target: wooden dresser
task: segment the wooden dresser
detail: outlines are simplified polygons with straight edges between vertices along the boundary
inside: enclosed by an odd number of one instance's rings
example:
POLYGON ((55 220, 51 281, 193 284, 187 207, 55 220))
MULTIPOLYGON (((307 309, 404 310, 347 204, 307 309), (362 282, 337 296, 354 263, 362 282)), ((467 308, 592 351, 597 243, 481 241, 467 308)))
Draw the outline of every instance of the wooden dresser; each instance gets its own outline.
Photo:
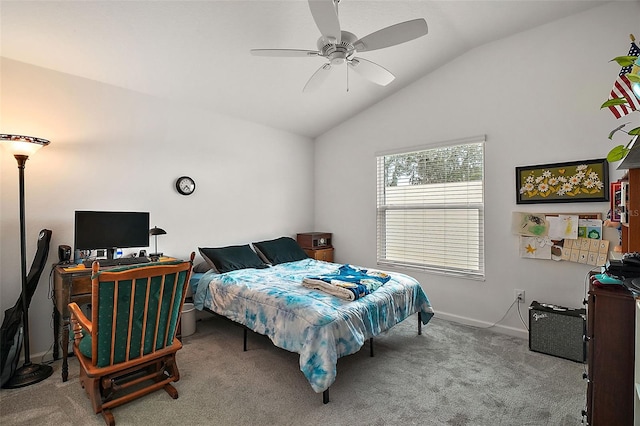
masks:
MULTIPOLYGON (((636 356, 635 393, 635 406, 633 422, 634 425, 640 425, 640 356, 636 356)), ((640 355, 640 296, 636 298, 636 354, 640 355)))
MULTIPOLYGON (((633 293, 622 286, 612 285, 598 287, 591 285, 588 297, 587 362, 588 366, 587 407, 587 421, 590 426, 603 426, 618 425, 640 426, 640 297, 636 300, 633 293)), ((633 148, 617 169, 628 169, 627 175, 622 179, 623 185, 627 185, 626 198, 621 200, 626 219, 622 226, 621 238, 623 253, 640 252, 640 145, 633 148)))
POLYGON ((587 400, 587 421, 590 426, 634 425, 635 385, 634 386, 636 304, 631 292, 622 286, 614 285, 598 287, 592 285, 589 292, 587 313, 588 323, 587 327, 588 351, 587 359, 588 371, 587 400))

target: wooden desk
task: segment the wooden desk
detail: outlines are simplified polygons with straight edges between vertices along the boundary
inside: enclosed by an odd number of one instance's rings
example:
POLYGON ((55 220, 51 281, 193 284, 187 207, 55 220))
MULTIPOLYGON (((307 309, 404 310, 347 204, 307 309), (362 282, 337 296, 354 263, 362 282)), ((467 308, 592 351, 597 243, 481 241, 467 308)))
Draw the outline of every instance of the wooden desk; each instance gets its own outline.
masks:
POLYGON ((53 311, 54 325, 54 335, 53 358, 58 360, 59 356, 59 342, 61 342, 63 362, 62 365, 62 380, 67 382, 68 376, 68 365, 67 360, 69 348, 69 335, 70 313, 68 307, 68 303, 75 302, 79 305, 91 302, 91 268, 64 268, 57 265, 54 270, 54 288, 53 299, 54 307, 53 311), (62 338, 60 341, 60 331, 62 331, 62 338))
MULTIPOLYGON (((68 378, 68 373, 69 335, 70 313, 68 307, 68 303, 75 302, 79 305, 91 303, 91 268, 86 268, 82 266, 75 268, 64 268, 60 266, 56 266, 54 270, 53 316, 54 322, 54 335, 53 358, 58 360, 60 345, 62 349, 62 379, 64 383, 68 378)), ((162 257, 160 261, 173 261, 177 259, 168 257, 162 257)), ((177 335, 180 335, 180 324, 177 335)))

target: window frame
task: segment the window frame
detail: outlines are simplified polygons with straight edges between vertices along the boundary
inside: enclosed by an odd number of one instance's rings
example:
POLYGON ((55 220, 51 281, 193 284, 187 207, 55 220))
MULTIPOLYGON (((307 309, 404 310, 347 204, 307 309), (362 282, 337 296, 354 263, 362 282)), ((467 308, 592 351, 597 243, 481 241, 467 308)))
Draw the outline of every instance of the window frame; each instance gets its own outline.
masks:
MULTIPOLYGON (((380 152, 376 152, 376 256, 377 264, 384 267, 398 267, 418 270, 438 274, 455 276, 475 280, 485 280, 485 245, 484 232, 485 210, 486 135, 480 135, 467 138, 380 152), (405 155, 471 144, 479 144, 481 150, 482 178, 479 184, 481 200, 473 202, 431 203, 427 202, 396 205, 386 205, 386 174, 384 164, 386 158, 392 156, 405 155), (420 210, 425 212, 430 211, 444 213, 443 211, 448 209, 477 211, 477 241, 477 250, 473 250, 472 254, 464 259, 477 259, 477 269, 454 267, 441 264, 433 264, 406 260, 396 260, 386 258, 387 248, 387 211, 405 211, 420 210)), ((464 182, 479 182, 469 180, 464 182)))

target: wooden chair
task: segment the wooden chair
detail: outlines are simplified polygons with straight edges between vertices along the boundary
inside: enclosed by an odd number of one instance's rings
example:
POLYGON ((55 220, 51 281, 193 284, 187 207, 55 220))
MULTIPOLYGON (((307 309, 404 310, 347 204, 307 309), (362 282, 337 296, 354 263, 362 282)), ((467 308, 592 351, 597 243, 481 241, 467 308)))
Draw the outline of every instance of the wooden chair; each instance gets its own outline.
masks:
POLYGON ((157 262, 100 271, 98 261, 92 264, 91 322, 76 303, 69 304, 74 335, 74 351, 80 363, 80 383, 91 401, 95 413, 102 413, 107 425, 116 425, 111 409, 162 388, 175 400, 179 392, 169 383, 179 381, 179 373, 174 355, 183 346, 176 335, 195 253, 191 253, 190 261, 157 262))

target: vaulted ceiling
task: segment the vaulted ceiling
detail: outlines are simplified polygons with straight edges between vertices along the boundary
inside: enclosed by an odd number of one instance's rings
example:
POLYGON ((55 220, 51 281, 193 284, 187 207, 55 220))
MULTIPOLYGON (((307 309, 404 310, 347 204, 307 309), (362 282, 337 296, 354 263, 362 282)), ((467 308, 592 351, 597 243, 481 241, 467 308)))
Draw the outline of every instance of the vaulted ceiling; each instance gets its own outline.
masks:
POLYGON ((380 87, 351 72, 347 73, 346 66, 335 67, 320 89, 312 92, 302 92, 307 79, 326 61, 319 57, 276 58, 251 56, 251 48, 287 48, 315 50, 320 34, 306 0, 259 1, 158 1, 2 1, 0 5, 0 54, 7 58, 90 79, 311 137, 315 137, 477 46, 601 5, 607 1, 481 0, 340 1, 338 7, 341 28, 362 37, 387 26, 417 18, 425 18, 430 31, 426 36, 396 46, 357 55, 383 66, 397 77, 390 85, 380 87))

